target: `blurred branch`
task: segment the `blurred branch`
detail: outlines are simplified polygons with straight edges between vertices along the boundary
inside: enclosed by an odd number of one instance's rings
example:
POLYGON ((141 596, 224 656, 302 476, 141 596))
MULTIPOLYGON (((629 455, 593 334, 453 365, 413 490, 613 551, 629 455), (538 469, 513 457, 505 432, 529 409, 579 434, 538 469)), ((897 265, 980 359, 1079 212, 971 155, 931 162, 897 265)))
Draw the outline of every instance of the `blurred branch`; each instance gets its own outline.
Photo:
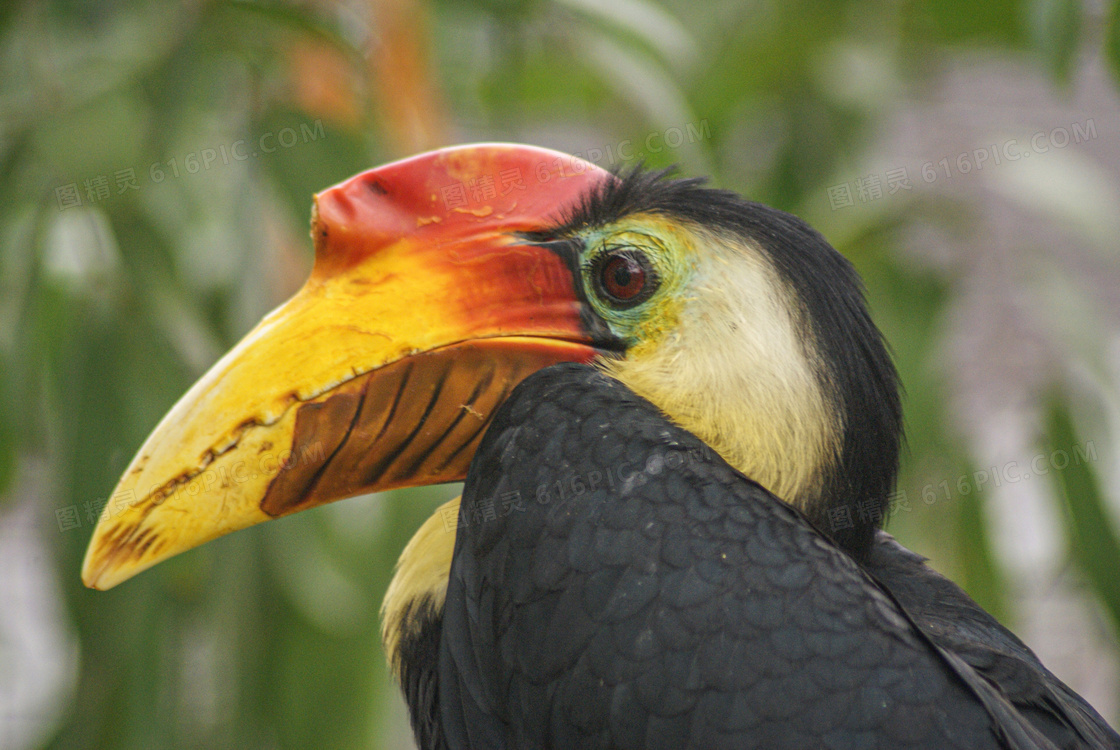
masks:
POLYGON ((387 142, 394 155, 402 156, 447 145, 447 125, 438 88, 432 76, 426 43, 430 38, 427 15, 418 0, 371 0, 370 11, 377 32, 369 57, 369 77, 377 95, 380 118, 387 142))

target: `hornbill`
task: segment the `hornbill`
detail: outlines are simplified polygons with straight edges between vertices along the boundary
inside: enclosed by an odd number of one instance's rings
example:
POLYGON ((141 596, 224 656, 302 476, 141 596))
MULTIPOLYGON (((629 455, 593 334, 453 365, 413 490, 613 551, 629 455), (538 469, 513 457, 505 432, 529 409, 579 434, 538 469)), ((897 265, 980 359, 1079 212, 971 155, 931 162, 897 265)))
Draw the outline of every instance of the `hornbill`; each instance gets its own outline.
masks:
POLYGON ((258 325, 173 407, 130 464, 92 536, 82 572, 86 585, 107 589, 164 559, 236 529, 363 492, 464 480, 463 493, 424 523, 404 550, 383 607, 383 643, 405 695, 418 744, 426 749, 711 748, 1116 748, 1120 739, 1093 708, 1050 673, 1027 647, 955 586, 880 529, 897 473, 902 428, 898 378, 852 266, 801 219, 693 180, 640 169, 609 171, 557 152, 520 145, 480 144, 427 153, 362 173, 315 196, 312 223, 316 262, 306 286, 258 325))

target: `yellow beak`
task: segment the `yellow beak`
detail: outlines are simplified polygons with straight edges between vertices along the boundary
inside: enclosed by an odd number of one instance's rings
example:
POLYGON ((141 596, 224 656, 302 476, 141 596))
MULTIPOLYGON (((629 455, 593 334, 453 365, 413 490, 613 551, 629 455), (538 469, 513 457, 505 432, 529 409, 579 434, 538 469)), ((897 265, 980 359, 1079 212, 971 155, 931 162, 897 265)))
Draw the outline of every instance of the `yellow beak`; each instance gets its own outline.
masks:
POLYGON ((360 493, 461 480, 495 410, 519 381, 538 369, 562 361, 586 361, 614 343, 591 335, 569 259, 552 247, 525 242, 521 233, 541 230, 562 209, 609 176, 604 170, 556 152, 524 146, 492 144, 444 149, 371 170, 316 195, 311 224, 317 258, 310 279, 293 298, 270 314, 191 388, 156 427, 124 473, 92 536, 81 573, 86 586, 105 590, 171 556, 246 526, 360 493))

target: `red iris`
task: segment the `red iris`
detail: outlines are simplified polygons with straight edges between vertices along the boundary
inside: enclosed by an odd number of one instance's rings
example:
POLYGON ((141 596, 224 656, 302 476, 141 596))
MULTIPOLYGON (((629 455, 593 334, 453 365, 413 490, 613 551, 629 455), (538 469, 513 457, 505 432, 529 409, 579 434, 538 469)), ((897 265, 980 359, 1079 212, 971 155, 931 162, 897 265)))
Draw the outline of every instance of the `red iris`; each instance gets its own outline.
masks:
POLYGON ((645 268, 633 256, 621 254, 611 258, 604 263, 600 272, 600 282, 604 291, 613 298, 620 301, 630 301, 637 297, 645 288, 647 276, 645 268))

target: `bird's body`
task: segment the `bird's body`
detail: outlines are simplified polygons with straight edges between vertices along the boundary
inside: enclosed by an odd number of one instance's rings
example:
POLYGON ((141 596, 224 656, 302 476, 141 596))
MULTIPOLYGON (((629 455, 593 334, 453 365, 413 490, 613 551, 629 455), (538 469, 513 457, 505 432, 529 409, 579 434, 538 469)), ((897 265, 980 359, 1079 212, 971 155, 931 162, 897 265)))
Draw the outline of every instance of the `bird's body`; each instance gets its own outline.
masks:
POLYGON ((542 149, 498 144, 447 149, 371 170, 318 195, 313 228, 317 258, 310 282, 291 302, 274 312, 187 394, 149 439, 121 482, 124 491, 156 482, 142 499, 99 524, 82 573, 90 585, 108 587, 162 559, 233 529, 364 491, 466 478, 463 496, 424 524, 403 552, 383 609, 383 641, 422 750, 536 750, 662 748, 1118 748, 1120 738, 1092 708, 1045 669, 1030 650, 954 586, 880 530, 897 473, 902 427, 898 379, 851 265, 802 220, 695 181, 635 170, 617 175, 542 149), (277 472, 184 494, 182 487, 278 444, 290 450, 277 472), (511 185, 483 207, 439 206, 441 186, 488 173, 511 185), (830 525, 838 509, 853 523, 830 525))
POLYGON ((738 472, 694 436, 667 421, 654 406, 617 382, 585 366, 561 365, 531 377, 512 394, 480 446, 465 487, 446 602, 441 609, 418 609, 403 671, 420 690, 406 690, 422 748, 553 748, 1034 748, 1117 747, 1117 739, 1100 717, 1045 670, 1027 649, 953 586, 880 531, 869 560, 859 565, 796 511, 738 472))
POLYGON ((988 722, 984 709, 900 610, 847 555, 810 526, 803 516, 733 469, 693 436, 669 423, 647 402, 584 366, 560 366, 564 371, 543 371, 519 388, 481 446, 464 492, 465 513, 508 492, 526 494, 564 477, 613 472, 616 462, 632 466, 617 488, 601 487, 463 529, 452 566, 440 650, 441 709, 450 747, 512 748, 888 748, 997 748, 997 737, 980 732, 988 722))

